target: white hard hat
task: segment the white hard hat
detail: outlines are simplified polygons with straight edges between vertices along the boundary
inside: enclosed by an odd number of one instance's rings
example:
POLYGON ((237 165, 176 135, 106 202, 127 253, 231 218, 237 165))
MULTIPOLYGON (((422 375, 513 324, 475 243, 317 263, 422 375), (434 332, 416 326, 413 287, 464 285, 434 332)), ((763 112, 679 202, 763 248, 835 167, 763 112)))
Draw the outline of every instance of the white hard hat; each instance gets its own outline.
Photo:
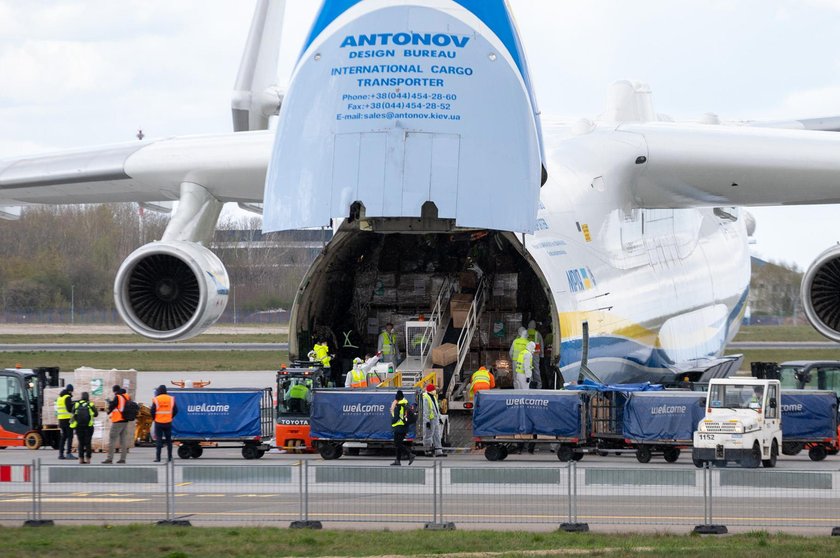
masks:
POLYGON ((529 342, 526 347, 526 351, 527 350, 530 352, 534 351, 536 347, 536 344, 533 342, 529 342))
POLYGON ((524 338, 525 337, 527 336, 527 329, 523 327, 520 327, 518 331, 519 332, 519 336, 524 338))
POLYGON ((536 323, 534 320, 530 320, 528 324, 528 328, 531 329, 535 329, 536 327, 536 323))
POLYGON ((353 364, 361 364, 364 362, 361 358, 357 357, 353 359, 353 364))

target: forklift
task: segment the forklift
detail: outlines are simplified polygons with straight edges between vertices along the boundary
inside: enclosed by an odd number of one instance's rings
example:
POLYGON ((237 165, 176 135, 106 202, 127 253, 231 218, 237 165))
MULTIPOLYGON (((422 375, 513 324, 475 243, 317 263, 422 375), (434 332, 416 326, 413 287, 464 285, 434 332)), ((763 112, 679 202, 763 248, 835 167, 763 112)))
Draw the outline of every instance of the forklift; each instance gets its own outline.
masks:
POLYGON ((53 409, 43 410, 44 389, 48 387, 59 387, 59 367, 42 367, 30 369, 17 368, 0 370, 0 448, 11 447, 26 447, 34 450, 46 445, 58 450, 60 440, 60 431, 53 409))
POLYGON ((314 452, 310 434, 309 424, 312 396, 312 391, 317 388, 326 387, 328 379, 324 377, 324 370, 315 362, 297 361, 292 364, 292 368, 283 367, 276 373, 276 410, 275 447, 292 452, 314 452))

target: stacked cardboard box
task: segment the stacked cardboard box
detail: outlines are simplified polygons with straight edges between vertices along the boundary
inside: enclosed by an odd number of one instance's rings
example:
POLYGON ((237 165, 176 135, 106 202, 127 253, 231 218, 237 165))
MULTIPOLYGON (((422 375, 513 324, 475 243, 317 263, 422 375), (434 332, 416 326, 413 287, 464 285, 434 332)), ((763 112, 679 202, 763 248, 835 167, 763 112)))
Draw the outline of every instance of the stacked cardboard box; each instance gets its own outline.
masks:
POLYGON ((450 312, 453 322, 453 326, 456 328, 463 328, 465 324, 474 296, 471 294, 453 294, 450 300, 450 312))
MULTIPOLYGON (((91 402, 98 408, 99 416, 94 419, 94 431, 92 439, 92 450, 97 451, 103 451, 107 449, 111 426, 111 421, 107 414, 108 400, 114 397, 112 387, 117 384, 127 391, 131 399, 136 399, 137 370, 103 370, 86 367, 75 369, 74 376, 74 394, 76 398, 80 397, 82 392, 88 392, 91 402)), ((129 424, 129 447, 134 447, 134 423, 129 424)))
POLYGON ((375 305, 395 305, 397 302, 397 288, 396 275, 392 274, 380 274, 375 281, 371 301, 375 305))
POLYGON ((56 402, 60 392, 65 388, 57 387, 48 387, 44 389, 44 399, 42 409, 42 421, 44 425, 57 425, 58 421, 56 411, 56 402))
POLYGON ((473 289, 473 290, 477 288, 477 277, 474 271, 471 271, 459 273, 459 286, 464 289, 473 289))
POLYGON ((499 309, 511 309, 516 308, 517 304, 518 280, 518 275, 515 273, 497 274, 494 279, 493 283, 492 296, 493 306, 499 309))
POLYGON ((437 347, 432 350, 432 363, 439 366, 445 366, 453 363, 457 361, 457 346, 452 343, 446 343, 437 347))
POLYGON ((429 306, 430 295, 429 291, 430 277, 425 274, 402 274, 399 279, 399 283, 397 287, 397 304, 401 306, 406 306, 425 307, 429 306))
POLYGON ((518 330, 522 325, 522 315, 520 312, 500 311, 485 311, 481 318, 479 329, 479 336, 481 341, 482 347, 494 349, 508 349, 516 337, 518 330))

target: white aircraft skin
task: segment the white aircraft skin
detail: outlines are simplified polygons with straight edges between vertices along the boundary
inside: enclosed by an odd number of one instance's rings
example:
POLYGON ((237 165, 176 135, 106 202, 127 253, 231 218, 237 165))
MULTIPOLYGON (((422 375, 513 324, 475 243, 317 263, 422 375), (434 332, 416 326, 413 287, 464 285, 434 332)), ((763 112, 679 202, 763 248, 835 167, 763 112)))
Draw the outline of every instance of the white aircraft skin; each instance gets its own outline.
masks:
MULTIPOLYGON (((524 245, 527 260, 549 294, 555 364, 568 378, 575 377, 581 361, 582 322, 588 323, 590 348, 587 365, 606 382, 663 380, 719 356, 737 331, 747 302, 751 263, 747 246, 752 220, 741 206, 840 202, 840 137, 830 132, 657 122, 644 84, 617 83, 603 119, 556 123, 539 114, 524 80, 522 102, 532 110, 537 127, 532 138, 541 147, 522 156, 537 158, 547 172, 527 228, 507 228, 510 243, 524 245)), ((227 299, 227 275, 203 244, 207 242, 222 202, 261 203, 277 185, 277 168, 284 130, 300 113, 295 110, 305 83, 307 57, 305 52, 281 111, 278 132, 254 131, 212 136, 174 138, 151 143, 100 148, 0 162, 0 206, 31 203, 149 202, 180 198, 182 202, 162 241, 137 250, 118 272, 114 298, 129 326, 149 338, 170 341, 198 335, 221 314, 227 299), (200 309, 182 320, 145 322, 128 302, 131 271, 148 254, 169 255, 183 260, 199 279, 200 309)), ((330 257, 321 254, 304 279, 291 315, 290 354, 305 354, 307 347, 298 347, 297 331, 311 329, 313 288, 330 257)), ((324 254, 341 249, 341 242, 357 229, 346 220, 348 207, 331 208, 337 235, 324 254)), ((319 186, 300 180, 289 184, 305 209, 316 199, 319 186)), ((419 0, 415 3, 457 14, 465 10, 450 0, 419 0)), ((275 100, 274 93, 262 95, 265 79, 256 79, 260 89, 250 110, 261 110, 275 100)), ((249 97, 238 80, 234 109, 246 117, 249 97)), ((374 10, 408 2, 365 0, 356 9, 374 10)), ((817 319, 817 329, 838 341, 840 334, 817 319)), ((474 223, 457 221, 464 231, 483 229, 474 223)), ((327 35, 315 41, 318 48, 335 39, 327 35)), ((274 204, 265 211, 299 211, 274 204)), ((523 173, 535 175, 536 166, 527 166, 523 173)), ((478 30, 470 14, 460 15, 478 30)), ((252 117, 251 129, 263 125, 252 117)), ((293 138, 305 147, 306 138, 293 138)))

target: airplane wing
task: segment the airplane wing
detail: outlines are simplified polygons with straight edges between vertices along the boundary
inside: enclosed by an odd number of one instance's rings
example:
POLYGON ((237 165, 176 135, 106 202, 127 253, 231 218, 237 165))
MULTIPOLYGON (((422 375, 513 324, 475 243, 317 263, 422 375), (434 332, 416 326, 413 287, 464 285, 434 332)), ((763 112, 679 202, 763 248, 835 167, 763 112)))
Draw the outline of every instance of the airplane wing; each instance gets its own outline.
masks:
POLYGON ((639 206, 654 208, 679 208, 705 206, 751 206, 819 204, 840 203, 840 135, 829 132, 764 128, 656 123, 628 123, 619 125, 618 130, 641 137, 646 153, 639 153, 646 159, 637 158, 636 165, 643 165, 633 191, 639 206))
POLYGON ((0 206, 35 203, 66 204, 114 202, 147 202, 179 199, 180 183, 191 182, 201 185, 220 202, 257 202, 262 201, 266 171, 274 135, 266 130, 207 136, 182 137, 148 142, 137 142, 0 161, 0 206))

